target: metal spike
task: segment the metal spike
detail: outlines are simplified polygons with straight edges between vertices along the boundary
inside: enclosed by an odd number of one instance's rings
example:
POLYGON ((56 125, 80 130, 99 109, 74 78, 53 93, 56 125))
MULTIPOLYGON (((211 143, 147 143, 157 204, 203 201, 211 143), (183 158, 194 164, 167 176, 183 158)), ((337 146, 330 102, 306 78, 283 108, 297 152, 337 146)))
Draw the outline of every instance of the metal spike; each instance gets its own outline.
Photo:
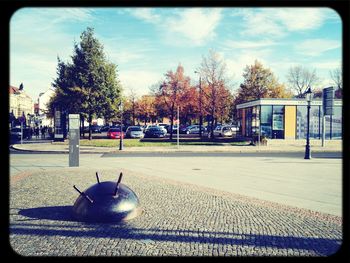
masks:
POLYGON ((123 174, 122 172, 121 172, 117 182, 115 190, 113 194, 115 197, 117 193, 117 192, 119 188, 119 185, 121 181, 123 174))
POLYGON ((100 184, 98 172, 96 172, 96 176, 98 184, 100 184))
POLYGON ((83 192, 82 192, 74 185, 73 184, 73 188, 78 192, 91 203, 93 203, 93 200, 87 195, 83 192))

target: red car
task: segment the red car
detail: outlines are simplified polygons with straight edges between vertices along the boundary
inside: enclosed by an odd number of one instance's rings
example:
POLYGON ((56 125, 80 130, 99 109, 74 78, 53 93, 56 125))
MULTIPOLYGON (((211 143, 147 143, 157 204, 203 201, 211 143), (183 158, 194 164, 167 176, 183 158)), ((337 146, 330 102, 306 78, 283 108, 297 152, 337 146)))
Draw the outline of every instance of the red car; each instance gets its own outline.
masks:
POLYGON ((121 132, 120 128, 110 128, 107 133, 107 137, 110 139, 120 139, 120 137, 121 135, 123 139, 124 137, 124 132, 121 132))

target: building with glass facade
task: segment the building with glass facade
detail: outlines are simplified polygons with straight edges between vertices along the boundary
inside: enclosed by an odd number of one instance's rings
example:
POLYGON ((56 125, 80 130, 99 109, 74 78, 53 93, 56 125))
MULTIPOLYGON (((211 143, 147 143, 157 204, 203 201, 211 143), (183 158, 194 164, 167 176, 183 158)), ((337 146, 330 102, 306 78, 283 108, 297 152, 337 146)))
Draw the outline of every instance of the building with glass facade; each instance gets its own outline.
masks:
MULTIPOLYGON (((237 114, 240 131, 243 136, 250 137, 256 133, 271 139, 305 139, 307 131, 307 101, 304 99, 259 99, 237 105, 237 114)), ((325 139, 342 139, 342 100, 334 99, 333 115, 325 115, 325 139)), ((322 99, 315 99, 311 101, 310 118, 310 139, 322 139, 323 115, 322 99)))

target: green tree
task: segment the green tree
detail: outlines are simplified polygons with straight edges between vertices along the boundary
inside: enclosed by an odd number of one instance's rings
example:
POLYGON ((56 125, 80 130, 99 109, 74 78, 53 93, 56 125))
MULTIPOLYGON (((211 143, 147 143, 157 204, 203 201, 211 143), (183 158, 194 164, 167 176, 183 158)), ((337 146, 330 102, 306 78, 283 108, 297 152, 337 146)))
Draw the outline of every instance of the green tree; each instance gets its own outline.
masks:
POLYGON ((270 69, 264 67, 260 62, 256 60, 254 64, 255 65, 247 66, 246 67, 243 74, 244 82, 240 84, 240 88, 238 89, 238 93, 235 100, 235 104, 243 103, 243 102, 256 99, 265 98, 288 98, 292 97, 292 93, 285 88, 284 85, 279 83, 274 75, 270 69))
POLYGON ((88 28, 80 36, 80 43, 74 45, 74 50, 72 58, 72 63, 65 63, 58 59, 57 77, 52 84, 56 89, 56 93, 49 105, 51 110, 58 106, 64 108, 70 113, 79 113, 82 119, 87 118, 89 125, 89 139, 92 140, 91 125, 93 117, 104 117, 108 119, 115 117, 118 112, 118 105, 121 99, 121 93, 122 89, 120 83, 117 78, 117 72, 116 65, 107 61, 105 57, 102 44, 94 36, 94 32, 92 28, 88 28))

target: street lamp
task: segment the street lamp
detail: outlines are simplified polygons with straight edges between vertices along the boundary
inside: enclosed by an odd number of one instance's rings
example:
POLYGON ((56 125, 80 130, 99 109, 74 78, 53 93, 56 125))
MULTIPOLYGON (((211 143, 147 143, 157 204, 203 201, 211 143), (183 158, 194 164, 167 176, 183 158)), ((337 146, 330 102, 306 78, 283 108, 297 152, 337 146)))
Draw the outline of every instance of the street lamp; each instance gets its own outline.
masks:
POLYGON ((200 72, 196 71, 193 72, 199 74, 199 104, 200 116, 199 131, 199 135, 201 139, 202 136, 202 94, 201 81, 201 77, 200 72))
POLYGON ((121 128, 120 139, 119 150, 123 150, 123 104, 121 100, 119 109, 121 113, 121 128))
POLYGON ((308 104, 307 107, 307 138, 306 142, 305 155, 304 159, 311 159, 310 141, 309 136, 310 138, 310 112, 312 96, 313 95, 311 89, 311 87, 309 86, 305 94, 306 96, 306 100, 308 104))

